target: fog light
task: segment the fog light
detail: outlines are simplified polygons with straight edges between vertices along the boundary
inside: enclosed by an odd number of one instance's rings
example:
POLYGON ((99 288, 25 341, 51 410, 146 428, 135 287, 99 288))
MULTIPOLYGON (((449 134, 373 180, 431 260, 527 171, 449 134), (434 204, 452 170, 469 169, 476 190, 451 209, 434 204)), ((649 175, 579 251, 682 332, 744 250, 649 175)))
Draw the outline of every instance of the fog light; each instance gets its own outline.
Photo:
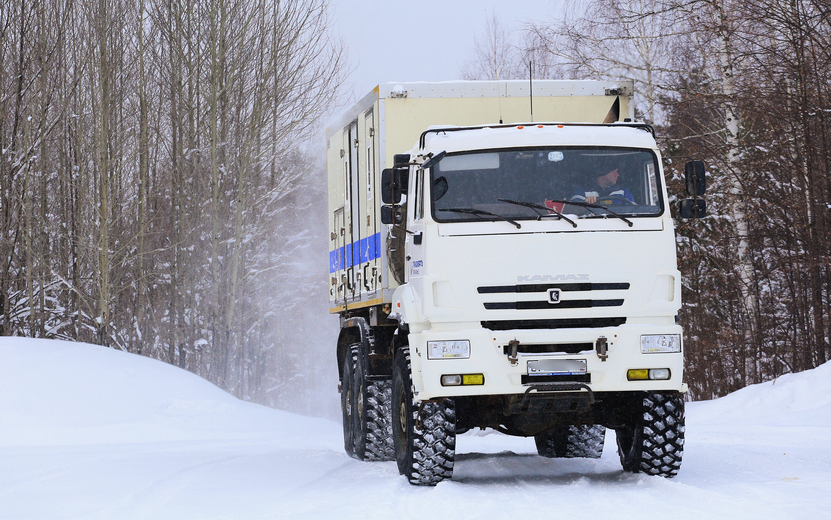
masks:
POLYGON ((649 379, 654 380, 666 380, 670 379, 670 369, 666 368, 661 369, 649 369, 649 379))
POLYGON ((462 384, 462 375, 441 375, 441 386, 458 386, 462 384))
POLYGON ((484 385, 484 374, 467 374, 462 376, 462 385, 484 385))
POLYGON ((467 340, 459 340, 455 341, 427 341, 427 355, 428 359, 468 359, 470 356, 470 342, 467 340))

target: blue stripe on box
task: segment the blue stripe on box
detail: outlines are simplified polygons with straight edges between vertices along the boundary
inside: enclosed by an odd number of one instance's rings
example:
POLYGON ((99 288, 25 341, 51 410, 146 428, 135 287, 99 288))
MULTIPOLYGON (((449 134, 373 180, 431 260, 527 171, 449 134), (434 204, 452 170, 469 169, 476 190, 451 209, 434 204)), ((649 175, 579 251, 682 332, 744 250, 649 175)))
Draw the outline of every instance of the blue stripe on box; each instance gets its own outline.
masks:
POLYGON ((330 273, 349 268, 355 265, 359 265, 380 258, 381 250, 381 243, 380 232, 374 235, 329 252, 329 257, 330 273))

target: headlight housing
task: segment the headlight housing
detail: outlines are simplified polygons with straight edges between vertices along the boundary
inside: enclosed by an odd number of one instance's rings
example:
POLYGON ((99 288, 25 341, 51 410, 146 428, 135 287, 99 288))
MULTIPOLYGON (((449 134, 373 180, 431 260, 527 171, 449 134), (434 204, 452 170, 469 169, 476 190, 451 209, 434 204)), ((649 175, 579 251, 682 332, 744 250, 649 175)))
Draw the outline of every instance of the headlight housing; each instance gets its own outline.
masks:
POLYGON ((454 340, 452 341, 427 341, 427 356, 429 360, 438 359, 470 359, 470 340, 454 340))
POLYGON ((642 335, 640 344, 641 353, 645 354, 656 353, 677 353, 681 352, 681 336, 678 334, 665 334, 661 335, 642 335))
POLYGON ((669 380, 671 377, 671 372, 669 368, 662 368, 658 369, 631 369, 627 371, 627 379, 630 381, 657 380, 669 380))

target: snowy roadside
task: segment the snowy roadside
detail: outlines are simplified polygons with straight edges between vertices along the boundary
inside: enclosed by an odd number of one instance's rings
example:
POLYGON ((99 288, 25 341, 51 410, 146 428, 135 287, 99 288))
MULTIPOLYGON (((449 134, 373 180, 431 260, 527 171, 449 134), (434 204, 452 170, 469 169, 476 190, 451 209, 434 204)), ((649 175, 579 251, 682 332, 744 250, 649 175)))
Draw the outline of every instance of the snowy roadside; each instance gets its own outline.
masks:
POLYGON ((680 474, 672 480, 622 473, 614 447, 614 435, 607 432, 606 449, 600 460, 553 460, 537 457, 532 439, 513 438, 490 432, 472 432, 459 437, 454 479, 432 488, 413 488, 398 475, 395 463, 362 463, 343 454, 340 425, 241 402, 194 375, 150 359, 85 344, 0 337, 0 519, 131 519, 402 518, 491 518, 578 517, 627 518, 831 519, 831 365, 745 389, 717 401, 689 404, 686 451, 680 474))

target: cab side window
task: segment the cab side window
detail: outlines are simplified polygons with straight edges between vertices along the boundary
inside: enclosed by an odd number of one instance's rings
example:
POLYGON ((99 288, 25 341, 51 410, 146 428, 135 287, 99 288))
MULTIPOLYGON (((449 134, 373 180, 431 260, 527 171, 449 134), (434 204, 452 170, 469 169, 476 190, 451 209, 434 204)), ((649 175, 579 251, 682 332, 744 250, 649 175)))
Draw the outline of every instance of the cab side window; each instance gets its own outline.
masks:
POLYGON ((414 220, 419 220, 423 218, 424 212, 424 199, 423 186, 424 172, 421 168, 416 171, 416 176, 414 189, 414 220))

